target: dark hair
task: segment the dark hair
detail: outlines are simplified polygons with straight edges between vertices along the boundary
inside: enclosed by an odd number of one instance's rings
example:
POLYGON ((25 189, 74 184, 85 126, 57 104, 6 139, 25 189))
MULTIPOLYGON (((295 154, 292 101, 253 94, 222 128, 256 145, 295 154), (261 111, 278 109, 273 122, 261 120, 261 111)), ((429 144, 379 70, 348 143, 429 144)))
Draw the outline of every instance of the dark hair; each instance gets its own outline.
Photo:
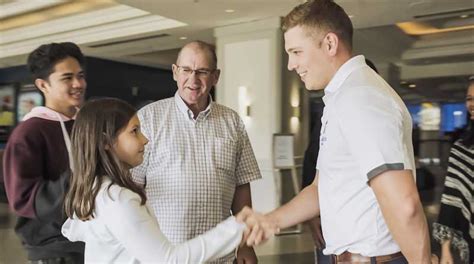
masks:
POLYGON ((49 76, 54 70, 54 66, 59 62, 63 60, 68 57, 75 58, 84 70, 84 57, 79 47, 75 44, 71 42, 64 42, 62 43, 57 43, 45 44, 40 46, 30 53, 27 60, 27 66, 34 80, 39 78, 40 79, 47 80, 49 76))
POLYGON ((314 29, 319 30, 320 33, 326 33, 331 32, 335 33, 338 37, 346 46, 350 50, 352 50, 353 27, 350 19, 343 9, 332 0, 313 0, 296 6, 291 12, 284 17, 282 28, 284 32, 296 26, 301 26, 309 29, 312 34, 314 29))
POLYGON ((111 98, 99 99, 87 102, 81 109, 78 114, 74 124, 71 138, 73 165, 73 170, 71 182, 65 201, 65 212, 70 218, 75 214, 80 220, 86 220, 93 217, 95 206, 95 199, 101 187, 103 180, 103 176, 110 178, 112 182, 109 186, 115 184, 128 189, 138 194, 141 198, 141 205, 145 204, 146 198, 144 190, 133 182, 129 169, 118 158, 112 147, 116 141, 119 134, 127 125, 131 118, 136 114, 136 110, 129 104, 122 100, 111 98))
POLYGON ((217 68, 217 57, 214 45, 207 43, 206 42, 197 40, 198 41, 193 41, 188 43, 183 47, 181 49, 178 54, 177 60, 177 64, 178 63, 180 56, 182 52, 185 48, 194 47, 195 47, 199 50, 207 52, 210 59, 211 59, 210 63, 212 68, 217 68))
MULTIPOLYGON (((468 126, 466 130, 460 137, 462 143, 466 146, 470 148, 473 148, 474 146, 474 120, 470 119, 469 120, 468 126)), ((470 76, 468 80, 468 87, 466 93, 468 93, 469 88, 472 86, 474 86, 474 76, 470 76)), ((470 109, 466 110, 469 111, 469 110, 470 109)))

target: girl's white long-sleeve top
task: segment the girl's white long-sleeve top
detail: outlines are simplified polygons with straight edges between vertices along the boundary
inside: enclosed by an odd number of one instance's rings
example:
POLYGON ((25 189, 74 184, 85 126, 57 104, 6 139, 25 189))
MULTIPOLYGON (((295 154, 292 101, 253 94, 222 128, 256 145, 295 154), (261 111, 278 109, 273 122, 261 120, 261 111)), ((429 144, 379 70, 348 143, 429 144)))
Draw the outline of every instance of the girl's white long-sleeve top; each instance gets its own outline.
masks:
POLYGON ((62 234, 72 241, 85 241, 85 263, 200 263, 223 256, 234 250, 240 243, 245 224, 236 222, 235 217, 230 217, 202 235, 178 245, 171 244, 161 231, 158 223, 151 210, 145 205, 140 205, 140 197, 135 193, 125 188, 113 185, 108 189, 111 180, 105 180, 96 198, 95 211, 94 216, 91 220, 83 221, 76 218, 67 220, 62 227, 62 234))

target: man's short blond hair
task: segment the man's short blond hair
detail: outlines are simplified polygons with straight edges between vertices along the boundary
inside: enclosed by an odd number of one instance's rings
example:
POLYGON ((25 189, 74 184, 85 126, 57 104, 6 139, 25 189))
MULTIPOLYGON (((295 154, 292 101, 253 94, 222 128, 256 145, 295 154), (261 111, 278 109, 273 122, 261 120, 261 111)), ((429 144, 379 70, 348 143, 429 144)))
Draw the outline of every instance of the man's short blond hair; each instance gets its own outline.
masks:
POLYGON ((350 51, 352 48, 353 26, 350 19, 342 7, 338 5, 332 0, 312 0, 297 6, 283 19, 283 24, 282 28, 284 32, 296 26, 300 26, 308 30, 310 35, 324 33, 334 32, 350 51))

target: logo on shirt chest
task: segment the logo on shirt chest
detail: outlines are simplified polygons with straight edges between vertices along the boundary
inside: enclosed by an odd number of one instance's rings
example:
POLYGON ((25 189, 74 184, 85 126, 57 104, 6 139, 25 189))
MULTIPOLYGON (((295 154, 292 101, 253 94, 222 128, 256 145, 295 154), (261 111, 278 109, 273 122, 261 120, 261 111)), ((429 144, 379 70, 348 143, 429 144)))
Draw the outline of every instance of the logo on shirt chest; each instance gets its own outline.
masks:
POLYGON ((321 130, 320 141, 320 147, 324 146, 324 145, 327 141, 326 130, 328 123, 328 121, 326 120, 321 130))

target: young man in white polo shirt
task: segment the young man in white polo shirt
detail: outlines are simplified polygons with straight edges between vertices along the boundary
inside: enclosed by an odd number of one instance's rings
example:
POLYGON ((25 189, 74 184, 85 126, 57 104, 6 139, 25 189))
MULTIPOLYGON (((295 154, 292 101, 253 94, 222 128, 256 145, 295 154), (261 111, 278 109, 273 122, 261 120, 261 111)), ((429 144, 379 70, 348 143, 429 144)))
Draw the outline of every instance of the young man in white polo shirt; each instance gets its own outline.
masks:
POLYGON ((430 243, 427 224, 414 179, 415 168, 411 136, 411 118, 402 100, 386 82, 366 65, 364 56, 352 56, 352 40, 353 28, 349 18, 342 8, 330 0, 315 0, 297 6, 285 17, 283 26, 286 50, 289 55, 288 68, 297 72, 308 90, 325 90, 319 155, 315 180, 290 202, 266 215, 254 214, 253 218, 248 219, 248 225, 254 225, 256 220, 264 229, 254 229, 247 240, 247 244, 258 244, 273 232, 265 229, 271 222, 279 228, 285 228, 320 215, 326 247, 323 254, 332 254, 332 263, 431 263, 430 243))

